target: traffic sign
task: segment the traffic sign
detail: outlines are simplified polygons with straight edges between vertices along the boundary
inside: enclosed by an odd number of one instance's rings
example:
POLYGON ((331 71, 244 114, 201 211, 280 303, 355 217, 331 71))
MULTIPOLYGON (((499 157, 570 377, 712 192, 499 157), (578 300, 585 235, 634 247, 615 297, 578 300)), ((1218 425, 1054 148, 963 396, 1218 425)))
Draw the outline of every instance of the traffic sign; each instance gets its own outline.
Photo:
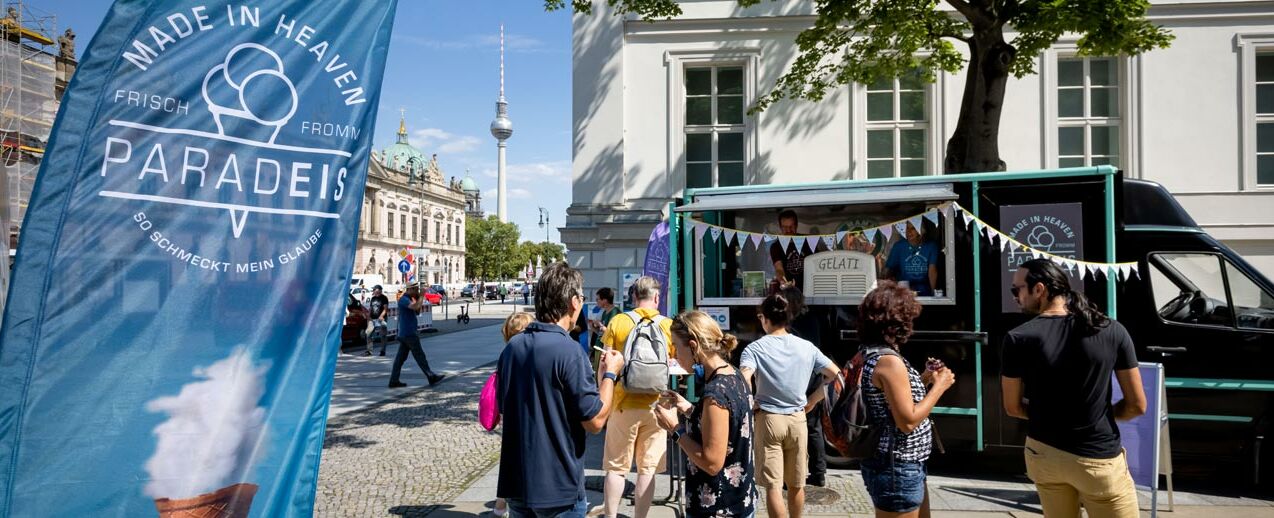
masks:
POLYGON ((412 268, 411 263, 405 260, 401 260, 398 264, 398 270, 403 273, 409 272, 412 268))

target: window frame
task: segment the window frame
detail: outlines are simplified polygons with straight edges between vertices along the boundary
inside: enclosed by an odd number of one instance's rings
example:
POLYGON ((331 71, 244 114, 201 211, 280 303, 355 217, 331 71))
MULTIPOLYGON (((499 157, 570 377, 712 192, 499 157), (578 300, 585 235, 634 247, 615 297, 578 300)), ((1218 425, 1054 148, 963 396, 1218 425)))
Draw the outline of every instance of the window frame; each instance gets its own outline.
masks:
MULTIPOLYGON (((1076 40, 1070 39, 1058 42, 1042 55, 1040 70, 1042 163, 1049 168, 1060 168, 1059 129, 1063 127, 1085 126, 1085 164, 1091 164, 1091 132, 1087 129, 1095 125, 1110 126, 1112 120, 1117 121, 1119 129, 1117 139, 1119 147, 1117 168, 1128 173, 1129 177, 1140 178, 1140 132, 1137 126, 1140 110, 1140 98, 1134 94, 1138 89, 1140 56, 1080 56, 1076 40), (1083 58, 1085 62, 1085 92, 1089 86, 1089 59, 1111 59, 1115 61, 1117 97, 1119 104, 1119 116, 1115 118, 1068 118, 1063 122, 1058 112, 1058 98, 1059 60, 1083 58), (1099 120, 1106 124, 1090 124, 1099 120)), ((1085 94, 1086 115, 1090 99, 1085 94)))
MULTIPOLYGON (((734 133, 742 130, 744 147, 743 152, 743 185, 753 184, 759 146, 756 116, 746 114, 746 110, 755 101, 758 89, 757 75, 760 65, 760 49, 755 47, 733 47, 707 50, 681 50, 665 51, 664 57, 667 73, 667 113, 669 118, 667 170, 671 173, 667 179, 670 197, 684 196, 687 185, 686 141, 687 129, 694 133, 712 133, 713 168, 712 173, 713 187, 718 184, 717 163, 717 145, 719 132, 734 133), (745 111, 741 125, 712 125, 709 130, 699 126, 688 128, 685 122, 686 104, 685 78, 687 68, 739 68, 743 70, 743 106, 745 111)), ((715 85, 717 73, 713 72, 713 115, 716 116, 715 85)))
POLYGON ((851 109, 854 115, 852 119, 855 130, 852 134, 850 146, 854 164, 852 176, 856 179, 869 179, 869 161, 884 161, 884 159, 868 159, 868 136, 870 131, 893 130, 892 154, 893 174, 890 178, 901 178, 901 165, 904 160, 901 156, 901 131, 920 129, 925 131, 925 164, 923 177, 942 174, 943 141, 947 132, 944 124, 942 95, 945 91, 946 73, 937 70, 934 83, 925 83, 924 92, 926 121, 901 120, 901 87, 899 77, 892 78, 892 98, 894 119, 889 121, 871 121, 868 116, 870 93, 881 92, 868 90, 871 85, 855 83, 853 87, 854 94, 851 109))
POLYGON ((1274 123, 1274 114, 1262 117, 1257 114, 1256 88, 1257 84, 1256 58, 1258 54, 1274 54, 1274 33, 1236 34, 1236 49, 1240 55, 1239 75, 1241 88, 1240 105, 1241 134, 1240 139, 1240 168, 1239 191, 1274 191, 1274 184, 1259 184, 1257 173, 1258 154, 1257 141, 1257 125, 1262 122, 1274 123))
MULTIPOLYGON (((1221 329, 1239 332, 1250 332, 1274 334, 1274 329, 1267 329, 1239 326, 1238 316, 1234 309, 1235 305, 1232 285, 1230 278, 1231 271, 1235 271, 1264 292, 1264 288, 1253 279, 1251 275, 1222 253, 1194 250, 1188 251, 1158 251, 1148 254, 1146 258, 1147 274, 1151 273, 1153 269, 1157 269, 1159 274, 1168 278, 1171 284, 1171 279, 1156 263, 1154 258, 1158 256, 1186 255, 1207 256, 1217 259, 1224 289, 1225 303, 1230 310, 1229 325, 1189 323, 1166 319, 1159 312, 1159 307, 1154 308, 1155 316, 1162 324, 1192 328, 1211 329, 1221 329)), ((1147 286, 1150 291, 1150 300, 1157 306, 1154 295, 1155 283, 1152 276, 1146 275, 1147 286)), ((1173 282, 1173 287, 1178 287, 1173 282)))

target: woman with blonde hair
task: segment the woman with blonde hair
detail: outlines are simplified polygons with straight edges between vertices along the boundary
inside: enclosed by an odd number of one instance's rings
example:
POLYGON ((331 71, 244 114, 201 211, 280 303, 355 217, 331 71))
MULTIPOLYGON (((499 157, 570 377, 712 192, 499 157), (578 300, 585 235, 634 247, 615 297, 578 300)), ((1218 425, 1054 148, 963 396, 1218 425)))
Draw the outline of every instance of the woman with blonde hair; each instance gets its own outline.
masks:
POLYGON ((674 318, 671 333, 678 363, 684 367, 701 365, 705 374, 703 397, 694 405, 672 390, 665 392, 655 410, 657 423, 670 434, 690 462, 686 464, 686 486, 689 503, 685 513, 689 517, 725 516, 750 517, 755 514, 756 491, 754 481, 752 436, 753 432, 751 395, 740 372, 726 360, 737 345, 737 338, 721 331, 713 318, 700 311, 686 311, 674 318), (679 414, 687 417, 685 423, 680 423, 679 414))

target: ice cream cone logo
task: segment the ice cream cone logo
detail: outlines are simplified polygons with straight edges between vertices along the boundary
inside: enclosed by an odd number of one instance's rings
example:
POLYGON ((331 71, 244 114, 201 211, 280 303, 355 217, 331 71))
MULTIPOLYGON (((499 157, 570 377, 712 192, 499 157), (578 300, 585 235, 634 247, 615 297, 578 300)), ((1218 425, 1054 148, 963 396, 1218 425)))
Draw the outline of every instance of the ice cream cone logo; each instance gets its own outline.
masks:
POLYGON ((297 111, 298 94, 291 80, 285 75, 282 59, 267 47, 254 43, 243 43, 232 48, 221 63, 209 70, 203 82, 202 95, 221 135, 241 138, 273 144, 280 131, 297 111), (260 138, 267 133, 268 138, 260 138))
POLYGON ((157 440, 155 454, 144 464, 151 480, 145 485, 145 493, 154 499, 160 518, 219 518, 246 517, 258 486, 245 481, 265 435, 265 410, 257 405, 264 393, 264 377, 269 365, 255 365, 246 347, 238 347, 226 358, 194 371, 195 376, 204 379, 184 385, 177 395, 157 398, 147 403, 147 411, 167 413, 170 417, 153 430, 157 440))

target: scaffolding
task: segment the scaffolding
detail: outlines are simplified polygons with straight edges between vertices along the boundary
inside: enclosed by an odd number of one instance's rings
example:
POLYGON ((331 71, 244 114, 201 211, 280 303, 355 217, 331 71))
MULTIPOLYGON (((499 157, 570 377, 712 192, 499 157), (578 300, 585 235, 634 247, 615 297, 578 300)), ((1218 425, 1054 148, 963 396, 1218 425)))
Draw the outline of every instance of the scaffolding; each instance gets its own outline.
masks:
POLYGON ((4 2, 4 12, 0 22, 0 165, 5 173, 0 188, 0 224, 5 231, 4 266, 0 275, 0 309, 6 292, 12 253, 25 217, 33 186, 57 112, 58 53, 53 37, 56 33, 56 17, 25 5, 21 0, 4 2))

